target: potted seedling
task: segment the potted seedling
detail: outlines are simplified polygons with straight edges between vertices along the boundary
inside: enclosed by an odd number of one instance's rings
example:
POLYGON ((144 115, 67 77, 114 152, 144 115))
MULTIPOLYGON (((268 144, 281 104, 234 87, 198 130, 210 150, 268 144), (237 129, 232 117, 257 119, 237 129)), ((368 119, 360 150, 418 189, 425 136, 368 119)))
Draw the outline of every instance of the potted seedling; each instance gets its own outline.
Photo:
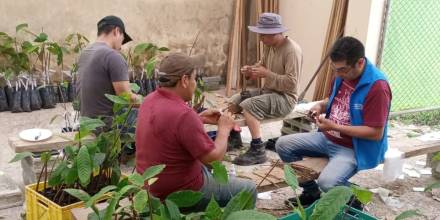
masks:
POLYGON ((132 51, 131 48, 128 52, 128 63, 130 67, 131 71, 131 75, 133 80, 140 88, 140 94, 145 96, 152 92, 156 89, 155 74, 155 67, 157 60, 156 56, 161 52, 170 50, 165 47, 159 47, 154 44, 150 43, 141 43, 136 45, 132 51))
MULTIPOLYGON (((27 219, 38 219, 36 211, 48 214, 55 214, 61 217, 56 219, 71 219, 70 209, 85 205, 76 198, 71 196, 64 189, 75 189, 82 190, 92 195, 97 193, 107 186, 117 184, 121 176, 121 172, 119 165, 118 156, 123 146, 134 141, 134 134, 122 132, 122 128, 128 128, 127 119, 134 103, 130 101, 128 93, 120 96, 105 95, 114 103, 115 113, 119 113, 115 115, 110 129, 101 132, 94 138, 84 139, 106 125, 101 119, 93 119, 84 117, 80 119, 80 127, 74 138, 75 144, 64 148, 64 154, 58 156, 50 164, 51 158, 50 153, 43 153, 41 157, 43 164, 37 183, 26 186, 26 208, 29 215, 27 219), (44 204, 47 208, 42 208, 37 204, 44 204), (129 110, 121 114, 121 109, 127 109, 129 110)), ((32 156, 32 153, 27 152, 16 155, 12 162, 20 160, 28 156, 32 156)))

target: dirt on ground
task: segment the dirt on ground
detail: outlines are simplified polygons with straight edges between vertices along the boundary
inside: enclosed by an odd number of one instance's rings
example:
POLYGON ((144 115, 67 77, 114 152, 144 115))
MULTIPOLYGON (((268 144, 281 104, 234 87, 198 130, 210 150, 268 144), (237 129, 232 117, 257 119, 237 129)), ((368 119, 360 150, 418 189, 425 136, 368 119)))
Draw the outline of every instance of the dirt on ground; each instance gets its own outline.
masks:
MULTIPOLYGON (((381 199, 378 194, 374 194, 373 201, 365 207, 365 211, 379 219, 394 219, 397 215, 406 210, 418 209, 429 219, 433 219, 440 220, 440 191, 426 192, 415 191, 413 187, 424 187, 435 181, 430 175, 422 175, 419 177, 411 177, 405 174, 403 179, 399 179, 392 182, 385 182, 382 177, 382 170, 378 169, 366 170, 355 175, 350 181, 370 190, 381 188, 390 190, 389 196, 381 199)), ((19 163, 9 164, 8 161, 12 158, 14 154, 8 145, 8 137, 16 135, 22 130, 36 127, 49 129, 56 133, 60 133, 64 124, 63 120, 58 119, 52 124, 48 124, 54 115, 62 115, 66 111, 59 105, 54 109, 42 110, 29 113, 19 113, 15 114, 8 112, 0 112, 0 170, 13 179, 19 186, 23 187, 21 172, 21 168, 19 163)), ((267 200, 258 199, 256 207, 260 210, 274 215, 280 217, 291 211, 283 202, 294 195, 290 188, 282 188, 270 192, 271 199, 267 200)), ((428 133, 434 131, 428 127, 423 127, 403 125, 398 122, 392 122, 392 126, 390 126, 390 139, 405 144, 413 138, 417 138, 418 134, 428 133)), ((0 219, 21 219, 20 215, 23 211, 23 207, 17 207, 0 210, 0 219)), ((263 131, 265 132, 263 139, 279 135, 279 130, 283 123, 277 123, 270 125, 264 125, 263 131)), ((415 169, 422 169, 426 156, 420 156, 404 160, 407 167, 411 167, 415 169)), ((249 131, 243 128, 244 141, 249 141, 249 131)), ((270 151, 270 157, 276 159, 277 155, 270 151)), ((71 106, 67 107, 71 112, 71 106)), ((413 219, 425 219, 421 217, 413 219)), ((131 170, 129 167, 125 170, 131 170)))

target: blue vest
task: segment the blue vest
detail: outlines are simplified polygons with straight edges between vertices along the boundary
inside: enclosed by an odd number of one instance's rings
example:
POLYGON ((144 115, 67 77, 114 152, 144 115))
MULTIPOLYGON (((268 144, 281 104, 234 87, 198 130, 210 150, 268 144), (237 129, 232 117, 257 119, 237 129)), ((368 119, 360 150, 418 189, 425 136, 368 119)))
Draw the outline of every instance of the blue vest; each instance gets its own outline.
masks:
MULTIPOLYGON (((373 84, 378 80, 387 80, 386 76, 378 69, 365 57, 366 63, 363 73, 350 98, 350 102, 349 104, 350 108, 351 124, 354 126, 359 126, 363 125, 363 104, 368 93, 373 84)), ((385 153, 388 147, 387 132, 388 121, 385 126, 383 135, 381 140, 377 141, 353 137, 353 143, 357 164, 357 171, 374 168, 379 164, 383 162, 385 153)), ((330 112, 330 108, 333 101, 342 82, 342 78, 336 77, 333 87, 331 96, 330 96, 326 111, 326 117, 328 118, 330 112)))

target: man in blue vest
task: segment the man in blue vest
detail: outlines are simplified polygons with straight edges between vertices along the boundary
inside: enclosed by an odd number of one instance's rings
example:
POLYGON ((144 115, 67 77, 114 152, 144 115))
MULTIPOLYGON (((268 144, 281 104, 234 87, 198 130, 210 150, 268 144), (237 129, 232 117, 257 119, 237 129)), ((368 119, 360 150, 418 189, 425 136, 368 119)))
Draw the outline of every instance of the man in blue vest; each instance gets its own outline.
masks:
POLYGON ((319 199, 321 190, 325 192, 336 185, 349 185, 348 180, 359 171, 373 168, 383 162, 385 152, 387 148, 387 124, 392 94, 385 75, 366 58, 363 44, 358 40, 352 37, 344 37, 335 42, 330 54, 331 66, 335 77, 329 97, 319 102, 311 108, 309 115, 315 122, 319 129, 318 132, 292 134, 280 137, 276 143, 276 150, 283 162, 290 162, 301 160, 303 156, 320 157, 326 157, 330 160, 327 165, 322 171, 317 181, 311 181, 299 183, 304 190, 299 199, 304 205, 308 205, 319 199))

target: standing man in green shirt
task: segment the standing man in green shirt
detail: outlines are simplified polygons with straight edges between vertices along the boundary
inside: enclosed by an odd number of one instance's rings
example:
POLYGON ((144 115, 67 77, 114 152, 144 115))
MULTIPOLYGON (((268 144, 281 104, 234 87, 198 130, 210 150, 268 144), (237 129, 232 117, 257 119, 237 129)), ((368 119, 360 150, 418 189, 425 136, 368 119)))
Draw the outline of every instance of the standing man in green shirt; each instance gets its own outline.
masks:
POLYGON ((252 79, 265 78, 265 83, 262 90, 250 90, 250 98, 245 99, 239 94, 234 95, 230 101, 234 109, 242 110, 252 137, 251 145, 249 150, 236 158, 233 162, 238 165, 250 165, 264 163, 267 159, 265 151, 265 146, 261 139, 261 134, 260 121, 267 118, 275 118, 282 117, 290 113, 293 109, 298 100, 298 80, 301 72, 302 64, 302 50, 298 44, 283 34, 287 29, 282 26, 281 16, 273 13, 262 13, 256 26, 248 26, 249 30, 258 34, 261 40, 265 46, 263 56, 260 62, 252 66, 245 66, 241 68, 241 72, 247 79, 252 79))

